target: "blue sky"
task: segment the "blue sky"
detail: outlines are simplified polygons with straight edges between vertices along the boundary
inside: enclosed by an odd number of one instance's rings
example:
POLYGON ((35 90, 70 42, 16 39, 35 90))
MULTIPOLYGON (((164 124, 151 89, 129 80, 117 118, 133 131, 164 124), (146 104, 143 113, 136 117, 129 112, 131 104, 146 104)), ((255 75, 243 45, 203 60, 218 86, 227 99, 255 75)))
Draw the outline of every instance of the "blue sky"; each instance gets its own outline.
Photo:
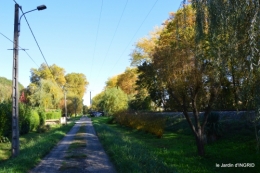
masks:
MULTIPOLYGON (((72 1, 66 0, 36 0, 32 1, 24 0, 15 0, 22 8, 24 12, 34 9, 38 6, 43 4, 47 6, 47 9, 42 11, 36 11, 26 14, 27 19, 31 27, 45 57, 49 65, 55 64, 65 69, 67 73, 77 72, 85 74, 89 83, 87 90, 84 97, 84 104, 89 105, 89 91, 94 96, 102 91, 108 78, 124 72, 125 68, 130 66, 130 54, 134 48, 135 43, 141 38, 146 36, 157 26, 161 26, 162 22, 168 18, 170 12, 177 11, 182 0, 81 0, 76 0, 72 1)), ((25 87, 29 85, 30 81, 30 69, 39 67, 44 61, 24 18, 22 18, 21 23, 19 42, 20 47, 25 48, 33 60, 31 60, 24 51, 19 50, 19 80, 25 87)), ((15 4, 13 0, 0 0, 0 32, 12 40, 13 40, 14 12, 14 6, 15 4)), ((12 79, 13 50, 8 50, 13 48, 13 43, 0 34, 0 76, 12 79)))

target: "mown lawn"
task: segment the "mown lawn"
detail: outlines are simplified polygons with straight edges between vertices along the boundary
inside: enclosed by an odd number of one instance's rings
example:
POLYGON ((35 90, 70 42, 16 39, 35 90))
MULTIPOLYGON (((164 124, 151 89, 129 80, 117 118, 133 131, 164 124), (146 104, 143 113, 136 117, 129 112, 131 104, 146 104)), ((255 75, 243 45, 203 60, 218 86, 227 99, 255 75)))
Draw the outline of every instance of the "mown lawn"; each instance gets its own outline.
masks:
POLYGON ((53 126, 52 125, 51 130, 45 133, 40 133, 32 132, 28 134, 24 135, 20 137, 20 151, 19 155, 15 158, 10 157, 11 155, 11 144, 4 143, 0 143, 0 173, 23 173, 27 172, 31 169, 38 164, 43 157, 50 152, 50 151, 66 134, 72 127, 74 125, 74 121, 80 118, 78 116, 77 118, 73 118, 71 119, 72 123, 69 123, 66 127, 65 125, 59 126, 61 125, 53 126))
POLYGON ((196 149, 195 140, 187 126, 185 121, 176 121, 172 129, 165 132, 162 138, 157 138, 156 136, 140 131, 135 130, 115 124, 107 124, 109 117, 99 117, 97 118, 92 118, 93 123, 100 140, 115 166, 118 172, 197 172, 201 173, 220 172, 259 172, 260 168, 260 153, 256 155, 255 142, 253 135, 243 135, 247 133, 235 133, 227 135, 215 142, 206 146, 206 157, 198 157, 196 149), (216 163, 221 165, 230 163, 235 165, 235 163, 254 163, 255 167, 250 167, 244 168, 240 167, 236 168, 230 168, 216 167, 216 163))

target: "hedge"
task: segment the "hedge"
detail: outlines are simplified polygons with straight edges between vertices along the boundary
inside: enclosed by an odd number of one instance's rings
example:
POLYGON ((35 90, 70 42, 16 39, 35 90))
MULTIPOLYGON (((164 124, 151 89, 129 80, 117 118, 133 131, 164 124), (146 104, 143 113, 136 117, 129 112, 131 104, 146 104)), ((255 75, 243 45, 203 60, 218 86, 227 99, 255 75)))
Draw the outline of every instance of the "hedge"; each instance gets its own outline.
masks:
POLYGON ((59 110, 55 110, 57 111, 50 112, 46 112, 45 115, 46 116, 46 120, 53 119, 60 119, 61 117, 61 111, 59 110))

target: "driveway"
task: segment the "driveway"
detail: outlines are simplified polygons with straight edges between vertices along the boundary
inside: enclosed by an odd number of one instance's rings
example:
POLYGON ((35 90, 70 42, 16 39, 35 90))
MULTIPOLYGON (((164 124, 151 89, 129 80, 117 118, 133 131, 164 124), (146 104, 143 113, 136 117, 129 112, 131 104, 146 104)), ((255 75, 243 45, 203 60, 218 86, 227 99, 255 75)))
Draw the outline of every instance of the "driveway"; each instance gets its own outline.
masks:
POLYGON ((79 121, 77 121, 68 134, 59 142, 57 146, 53 148, 51 152, 42 159, 38 166, 31 170, 30 173, 59 173, 63 172, 68 173, 73 172, 73 173, 77 172, 78 173, 82 172, 99 173, 116 173, 115 169, 113 165, 110 161, 101 144, 98 138, 94 129, 90 118, 86 117, 82 117, 79 121), (72 162, 68 162, 65 156, 69 146, 72 142, 76 134, 79 129, 81 124, 86 124, 86 132, 85 137, 86 143, 86 147, 80 151, 88 157, 82 159, 78 159, 72 162), (75 165, 69 169, 60 169, 64 163, 69 164, 75 165))

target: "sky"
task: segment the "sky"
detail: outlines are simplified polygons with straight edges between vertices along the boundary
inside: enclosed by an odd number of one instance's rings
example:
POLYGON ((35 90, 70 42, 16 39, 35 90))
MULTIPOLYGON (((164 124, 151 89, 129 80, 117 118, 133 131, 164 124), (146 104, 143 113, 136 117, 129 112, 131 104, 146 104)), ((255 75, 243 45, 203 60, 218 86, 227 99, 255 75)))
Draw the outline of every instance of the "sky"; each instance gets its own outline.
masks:
MULTIPOLYGON (((24 12, 30 11, 43 4, 47 6, 47 9, 40 11, 35 11, 25 14, 28 22, 42 51, 42 55, 26 22, 24 17, 21 18, 20 34, 19 39, 19 46, 24 49, 29 49, 25 51, 19 50, 19 82, 26 88, 30 83, 30 69, 39 67, 46 60, 49 66, 55 64, 60 67, 64 68, 67 74, 72 72, 85 74, 89 84, 83 99, 85 105, 89 105, 90 101, 90 91, 92 98, 105 88, 105 83, 109 78, 124 72, 127 67, 130 67, 130 55, 139 39, 148 36, 151 31, 157 26, 161 26, 163 22, 168 18, 170 12, 175 12, 179 9, 180 5, 183 0, 76 0, 72 1, 66 0, 15 0, 22 8, 24 12)), ((0 0, 0 76, 8 79, 12 79, 13 58, 13 51, 7 49, 12 49, 13 45, 14 19, 14 0, 0 0)), ((20 17, 22 13, 20 10, 20 17)))

